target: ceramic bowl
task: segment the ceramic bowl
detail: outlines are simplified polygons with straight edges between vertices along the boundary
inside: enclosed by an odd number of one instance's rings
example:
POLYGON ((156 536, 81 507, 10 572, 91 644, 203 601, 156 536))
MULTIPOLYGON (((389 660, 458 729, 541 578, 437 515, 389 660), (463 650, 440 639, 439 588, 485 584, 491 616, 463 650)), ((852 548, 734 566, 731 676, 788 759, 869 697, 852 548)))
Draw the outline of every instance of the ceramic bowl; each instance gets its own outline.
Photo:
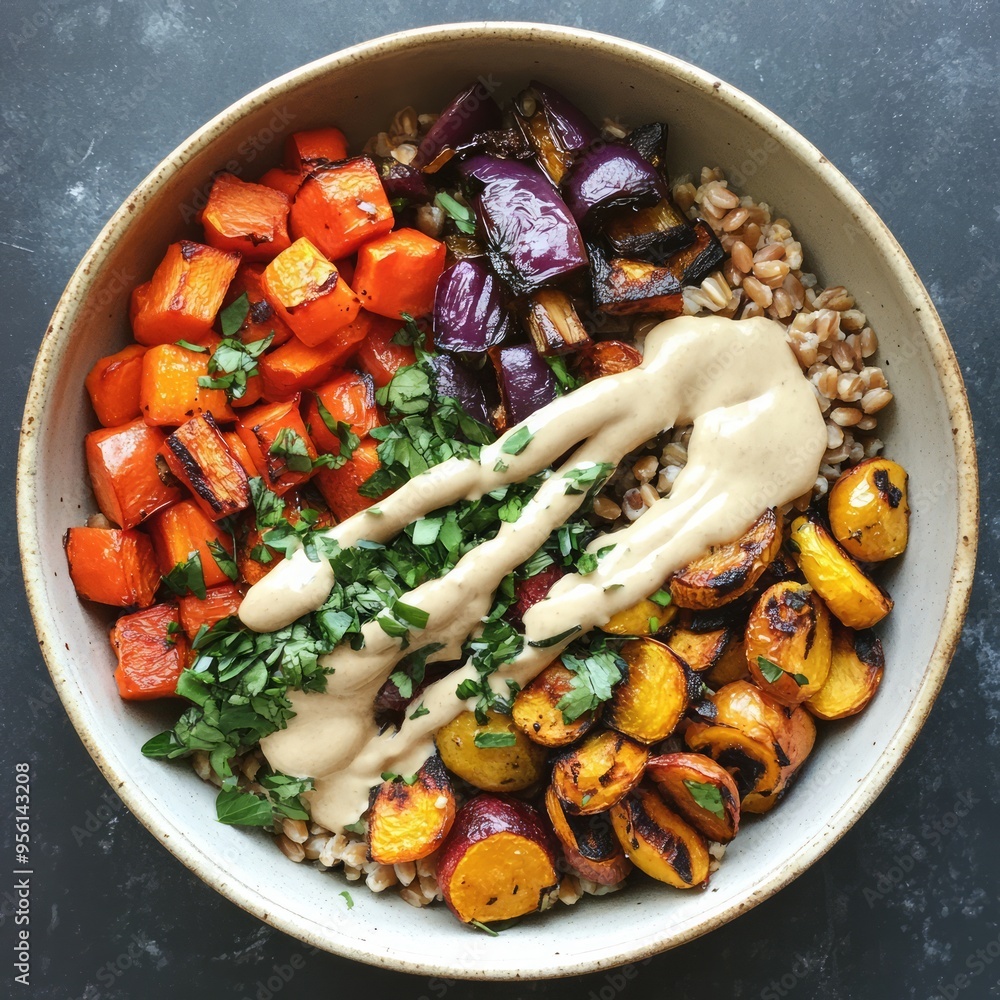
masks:
POLYGON ((821 154, 783 121, 731 86, 681 61, 638 44, 569 28, 507 23, 474 23, 409 31, 358 45, 303 67, 251 93, 194 133, 145 179, 107 224, 69 281, 41 346, 24 417, 18 475, 18 525, 28 593, 40 643, 58 692, 83 742, 127 806, 176 857, 225 896, 274 926, 318 947, 367 963, 423 974, 475 978, 554 977, 634 961, 689 941, 750 909, 803 872, 845 833, 881 791, 926 720, 958 639, 973 573, 977 514, 976 460, 970 416, 958 366, 933 304, 900 247, 866 201, 821 154), (61 536, 93 510, 80 441, 94 425, 82 383, 93 361, 126 343, 128 291, 150 275, 168 243, 196 233, 194 218, 215 171, 223 167, 251 179, 280 160, 282 138, 293 130, 337 122, 358 146, 404 105, 437 110, 465 83, 477 77, 504 99, 537 76, 557 86, 593 116, 670 122, 672 169, 678 173, 717 163, 739 178, 745 190, 779 209, 805 246, 810 269, 851 289, 878 334, 897 399, 882 427, 890 454, 911 473, 914 542, 886 581, 897 605, 881 630, 888 661, 883 688, 866 712, 851 722, 823 726, 821 743, 796 786, 772 817, 747 823, 706 892, 679 892, 640 878, 623 893, 553 910, 492 938, 459 925, 444 907, 416 910, 391 893, 353 892, 354 909, 345 908, 342 877, 283 861, 268 838, 214 822, 214 791, 185 767, 145 760, 138 747, 168 721, 161 709, 121 702, 114 685, 107 616, 76 598, 66 570, 61 536), (780 826, 782 851, 772 850, 774 829, 780 826))

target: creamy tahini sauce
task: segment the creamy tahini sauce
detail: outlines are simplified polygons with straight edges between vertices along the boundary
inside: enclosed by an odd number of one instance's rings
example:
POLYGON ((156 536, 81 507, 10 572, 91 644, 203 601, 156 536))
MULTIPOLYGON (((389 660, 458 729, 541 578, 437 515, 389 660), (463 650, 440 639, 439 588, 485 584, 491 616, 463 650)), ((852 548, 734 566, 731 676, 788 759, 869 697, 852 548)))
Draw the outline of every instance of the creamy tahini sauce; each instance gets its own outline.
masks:
MULTIPOLYGON (((426 687, 419 697, 428 713, 380 736, 372 714, 375 694, 399 661, 425 644, 444 644, 430 660, 455 659, 465 641, 478 630, 502 578, 534 554, 553 530, 570 518, 585 496, 567 492, 567 473, 594 463, 618 463, 624 455, 669 427, 693 424, 686 464, 669 493, 628 527, 595 539, 591 551, 614 545, 591 575, 566 574, 525 616, 525 651, 489 678, 497 693, 508 694, 507 679, 524 686, 575 638, 656 591, 675 571, 713 546, 739 537, 765 508, 786 503, 812 488, 828 439, 813 391, 785 342, 784 328, 773 320, 680 317, 660 324, 647 334, 641 367, 601 378, 551 403, 523 422, 534 435, 520 455, 503 454, 502 445, 517 428, 482 450, 480 461, 450 460, 407 482, 375 508, 353 516, 327 532, 344 547, 363 539, 384 542, 425 514, 464 498, 475 499, 505 483, 520 481, 549 466, 576 446, 569 458, 541 485, 516 522, 502 524, 496 537, 468 553, 452 571, 411 591, 403 600, 428 612, 427 628, 411 631, 408 649, 373 622, 364 627, 364 648, 337 647, 323 662, 334 669, 324 693, 290 695, 296 714, 286 729, 265 738, 260 745, 272 768, 316 780, 308 801, 315 821, 335 831, 358 819, 383 771, 413 774, 434 751, 434 732, 475 703, 458 700, 455 691, 462 679, 478 676, 469 663, 426 687), (529 646, 579 626, 580 632, 550 647, 529 646)), ((239 611, 246 626, 261 631, 277 629, 323 604, 335 581, 329 564, 312 564, 300 550, 251 588, 239 611)))

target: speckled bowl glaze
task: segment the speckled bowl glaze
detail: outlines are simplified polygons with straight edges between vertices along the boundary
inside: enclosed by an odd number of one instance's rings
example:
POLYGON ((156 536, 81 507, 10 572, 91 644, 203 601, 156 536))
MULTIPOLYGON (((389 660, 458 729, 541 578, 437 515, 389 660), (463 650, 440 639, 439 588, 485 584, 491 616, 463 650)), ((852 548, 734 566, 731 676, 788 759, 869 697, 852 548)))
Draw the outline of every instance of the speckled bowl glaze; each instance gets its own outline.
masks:
POLYGON ((586 972, 644 958, 708 932, 764 900, 809 867, 845 833, 883 789, 927 717, 957 642, 972 580, 977 532, 977 479, 973 432, 959 368, 933 305, 905 255, 867 202, 820 153, 780 119, 737 90, 688 64, 640 45, 575 29, 512 23, 473 23, 408 31, 355 46, 294 71, 235 103, 166 157, 110 220, 73 275, 55 311, 36 364, 24 418, 18 473, 18 526, 27 590, 42 650, 61 698, 86 747, 128 807, 175 856, 220 892, 261 919, 318 947, 367 963, 423 974, 470 978, 551 977, 586 972), (194 220, 214 171, 224 167, 251 179, 280 159, 281 140, 290 131, 335 121, 359 145, 402 105, 439 109, 464 82, 479 77, 505 99, 536 75, 557 86, 594 116, 611 115, 633 123, 662 118, 671 124, 671 166, 678 173, 714 163, 743 176, 743 188, 787 215, 804 245, 810 270, 851 289, 877 331, 897 399, 881 428, 891 454, 911 472, 914 543, 887 580, 897 605, 882 630, 888 663, 882 691, 857 720, 822 727, 821 742, 794 789, 771 817, 747 823, 706 892, 679 892, 637 877, 626 892, 557 909, 492 937, 461 927, 444 907, 415 910, 390 893, 354 892, 354 909, 344 906, 342 877, 284 861, 268 838, 215 823, 212 790, 185 767, 145 760, 138 747, 168 721, 169 711, 121 702, 113 683, 106 614, 77 600, 66 570, 61 536, 93 510, 80 441, 94 425, 82 383, 93 361, 127 342, 127 293, 150 274, 169 242, 195 233, 194 220), (779 828, 782 851, 771 849, 779 828))

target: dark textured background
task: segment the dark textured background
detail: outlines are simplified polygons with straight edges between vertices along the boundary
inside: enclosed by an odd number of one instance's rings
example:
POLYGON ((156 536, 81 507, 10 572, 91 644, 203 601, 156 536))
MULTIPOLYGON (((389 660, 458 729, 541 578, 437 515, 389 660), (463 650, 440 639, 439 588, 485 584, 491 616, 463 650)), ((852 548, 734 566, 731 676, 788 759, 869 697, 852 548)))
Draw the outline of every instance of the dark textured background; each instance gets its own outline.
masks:
POLYGON ((258 998, 372 994, 414 998, 550 997, 808 998, 1000 997, 1000 857, 995 844, 1000 812, 995 796, 1000 759, 1000 634, 989 610, 997 598, 996 436, 996 315, 1000 195, 996 182, 1000 11, 991 1, 847 0, 842 3, 737 0, 523 3, 307 0, 299 3, 5 0, 0 13, 0 249, 3 295, 0 467, 5 485, 0 530, 7 541, 0 563, 5 681, 0 696, 0 811, 5 859, 10 857, 13 761, 29 760, 34 768, 33 979, 27 991, 11 983, 11 877, 0 876, 0 995, 54 998, 258 998), (940 308, 966 375, 978 427, 985 507, 978 582, 962 644, 932 718, 886 793, 825 859, 776 897, 713 935, 639 967, 555 983, 461 984, 377 971, 308 949, 241 912, 190 874, 126 813, 81 746, 54 695, 29 620, 15 556, 13 490, 17 428, 33 359, 48 316, 73 268, 108 216, 156 162, 201 123, 266 80, 330 51, 395 29, 478 16, 571 23, 649 43, 702 66, 762 101, 811 139, 871 200, 910 255, 940 308), (286 987, 273 977, 294 974, 286 987))

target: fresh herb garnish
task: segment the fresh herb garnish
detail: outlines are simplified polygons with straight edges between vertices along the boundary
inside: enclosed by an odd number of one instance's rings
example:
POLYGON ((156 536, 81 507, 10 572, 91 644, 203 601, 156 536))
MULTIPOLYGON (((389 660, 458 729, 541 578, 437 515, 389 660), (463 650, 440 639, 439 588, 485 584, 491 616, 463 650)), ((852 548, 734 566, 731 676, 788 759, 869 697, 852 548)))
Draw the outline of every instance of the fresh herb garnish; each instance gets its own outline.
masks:
POLYGON ((269 453, 283 459, 284 466, 289 471, 300 473, 310 473, 313 469, 313 461, 310 455, 305 440, 292 427, 283 426, 279 431, 269 449, 269 453))
POLYGON ((354 902, 352 897, 349 891, 343 889, 339 894, 346 902, 348 911, 354 908, 354 902))
POLYGON ((224 390, 228 398, 232 400, 240 399, 246 394, 248 381, 252 377, 259 374, 258 359, 272 342, 274 336, 273 332, 263 339, 246 344, 237 339, 227 337, 220 342, 208 361, 208 375, 199 377, 197 385, 207 388, 224 390))
POLYGON ((685 779, 683 783, 691 795, 696 804, 721 819, 725 817, 725 809, 721 793, 715 784, 685 779))
POLYGON ((669 606, 672 602, 672 597, 670 591, 663 589, 659 589, 649 597, 649 600, 658 605, 665 608, 669 606))
POLYGON ((231 338, 241 329, 249 314, 250 310, 249 298, 247 293, 243 293, 228 306, 221 310, 219 317, 223 338, 231 338))
POLYGON ((777 683, 783 675, 788 675, 801 687, 809 684, 809 678, 803 674, 787 671, 772 661, 762 656, 757 656, 757 663, 763 677, 769 683, 777 683))
POLYGON ((391 339, 391 343, 401 346, 422 346, 426 338, 424 333, 417 324, 413 316, 404 312, 400 314, 404 322, 404 326, 397 331, 391 339))
POLYGON ((206 588, 200 552, 196 551, 190 552, 187 559, 176 564, 170 572, 161 578, 164 585, 173 593, 178 596, 185 596, 190 592, 204 601, 206 594, 206 588))
POLYGON ((616 649, 611 646, 604 636, 594 639, 586 649, 582 643, 568 649, 561 655, 561 663, 573 673, 572 687, 560 700, 555 707, 562 712, 564 722, 569 724, 611 698, 614 688, 625 676, 626 664, 616 649))
POLYGON ((237 564, 231 554, 222 543, 217 540, 213 539, 208 541, 207 545, 211 554, 219 568, 230 580, 235 581, 239 578, 239 572, 237 564))
POLYGON ((514 732, 479 732, 474 735, 474 744, 477 748, 484 749, 509 748, 516 745, 516 737, 514 732))
POLYGON ((576 467, 569 470, 563 476, 567 483, 565 491, 567 495, 581 494, 598 485, 602 485, 607 478, 614 470, 614 465, 607 463, 592 463, 587 465, 576 467))
POLYGON ((184 349, 197 353, 208 353, 208 348, 204 346, 195 344, 182 339, 175 342, 175 345, 184 349))
POLYGON ((430 711, 424 705, 422 701, 413 712, 409 716, 409 720, 415 720, 423 716, 430 714, 430 711))
POLYGON ((322 398, 317 393, 316 398, 318 411, 325 426, 330 433, 337 437, 340 443, 338 456, 340 460, 338 467, 352 458, 355 450, 360 445, 360 437, 354 433, 349 423, 335 420, 323 402, 322 398))
POLYGON ((585 380, 574 375, 569 370, 565 357, 560 355, 554 355, 543 358, 550 367, 560 390, 564 394, 574 390, 585 384, 585 380))
POLYGON ((512 432, 503 442, 500 449, 504 454, 517 455, 521 454, 532 440, 534 435, 527 426, 521 426, 512 432))
POLYGON ((452 196, 444 192, 437 192, 434 203, 443 210, 454 223, 457 229, 464 234, 471 235, 477 231, 472 210, 459 202, 452 196))

